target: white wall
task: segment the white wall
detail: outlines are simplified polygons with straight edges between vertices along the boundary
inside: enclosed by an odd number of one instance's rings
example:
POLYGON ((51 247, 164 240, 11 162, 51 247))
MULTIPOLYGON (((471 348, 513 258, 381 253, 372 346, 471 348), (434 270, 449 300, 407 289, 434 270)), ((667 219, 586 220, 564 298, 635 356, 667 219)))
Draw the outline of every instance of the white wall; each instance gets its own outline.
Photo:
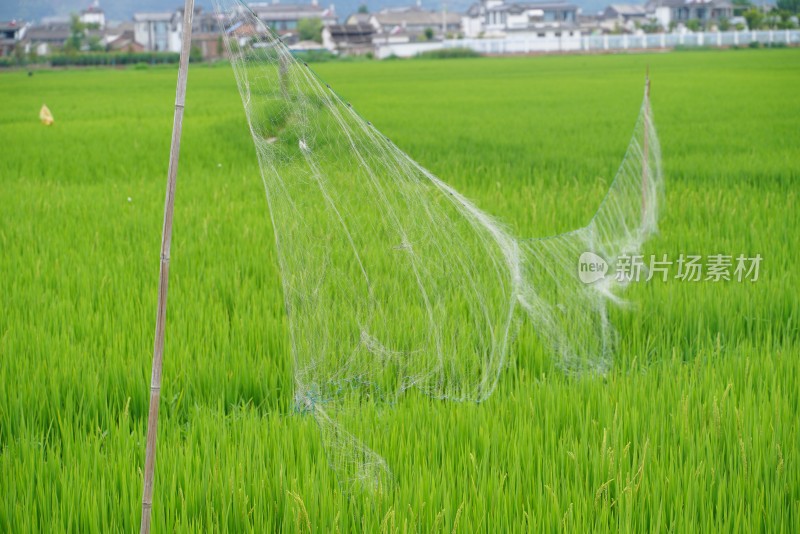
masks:
POLYGON ((508 14, 506 20, 506 25, 507 29, 527 29, 529 22, 528 10, 518 15, 508 14))
POLYGON ((413 57, 423 52, 441 49, 443 48, 443 42, 424 42, 414 43, 392 44, 382 44, 379 42, 375 43, 376 53, 376 58, 380 59, 384 59, 393 55, 403 58, 413 57))
POLYGON ((471 38, 477 38, 482 31, 482 24, 480 18, 475 18, 464 16, 462 19, 462 29, 466 37, 471 38))
POLYGON ((383 45, 376 42, 376 58, 383 59, 393 54, 399 57, 412 57, 422 52, 446 48, 468 48, 484 54, 514 54, 606 50, 647 49, 663 49, 678 46, 729 46, 736 45, 745 46, 751 42, 757 41, 761 43, 784 43, 792 45, 800 45, 800 30, 782 30, 751 32, 709 32, 703 33, 581 36, 577 33, 571 37, 562 32, 562 37, 556 37, 551 29, 542 38, 536 33, 515 34, 505 39, 471 39, 449 40, 438 42, 395 44, 383 45))
POLYGON ((148 22, 134 22, 134 40, 142 45, 146 48, 150 47, 149 46, 149 41, 148 22))
POLYGON ((657 7, 655 11, 655 17, 659 24, 664 28, 668 28, 671 21, 671 8, 661 6, 663 7, 657 7))
POLYGON ((757 41, 761 43, 785 43, 791 45, 800 45, 800 30, 790 30, 726 32, 685 33, 626 35, 610 35, 580 36, 577 30, 572 37, 562 30, 562 37, 556 37, 554 30, 547 30, 542 38, 536 33, 519 33, 504 39, 457 39, 433 42, 405 43, 381 43, 379 38, 375 42, 376 57, 381 60, 393 55, 406 58, 415 56, 423 52, 447 48, 468 48, 483 54, 514 54, 589 51, 595 50, 658 49, 672 48, 678 46, 745 46, 751 42, 757 41))
POLYGON ((174 30, 170 22, 157 21, 138 21, 134 23, 134 37, 135 41, 143 45, 148 50, 152 51, 156 43, 156 36, 154 32, 154 24, 166 24, 167 28, 166 33, 166 48, 158 51, 180 52, 181 47, 182 25, 182 18, 177 24, 174 30))
POLYGON ((574 35, 570 37, 567 31, 561 30, 561 37, 556 37, 554 29, 543 32, 535 33, 516 33, 504 39, 475 39, 449 40, 444 42, 443 47, 448 48, 469 48, 484 54, 515 54, 568 51, 576 51, 581 49, 581 38, 577 29, 574 35), (544 33, 543 37, 539 37, 539 33, 544 33))
POLYGON ((85 12, 80 15, 80 21, 86 24, 98 24, 101 29, 105 27, 105 17, 103 12, 85 12))
POLYGON ((176 52, 180 53, 181 49, 182 33, 183 22, 181 17, 181 21, 177 23, 176 30, 174 31, 170 30, 168 39, 169 43, 169 48, 167 49, 171 52, 176 52))

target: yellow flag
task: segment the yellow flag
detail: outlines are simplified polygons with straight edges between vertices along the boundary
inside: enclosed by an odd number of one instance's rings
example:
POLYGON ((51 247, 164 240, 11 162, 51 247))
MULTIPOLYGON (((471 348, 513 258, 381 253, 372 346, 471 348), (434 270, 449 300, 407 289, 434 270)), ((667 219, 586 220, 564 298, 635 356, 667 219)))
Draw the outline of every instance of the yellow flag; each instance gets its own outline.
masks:
POLYGON ((55 122, 52 114, 47 106, 43 105, 40 111, 39 116, 40 119, 43 125, 51 125, 55 122))

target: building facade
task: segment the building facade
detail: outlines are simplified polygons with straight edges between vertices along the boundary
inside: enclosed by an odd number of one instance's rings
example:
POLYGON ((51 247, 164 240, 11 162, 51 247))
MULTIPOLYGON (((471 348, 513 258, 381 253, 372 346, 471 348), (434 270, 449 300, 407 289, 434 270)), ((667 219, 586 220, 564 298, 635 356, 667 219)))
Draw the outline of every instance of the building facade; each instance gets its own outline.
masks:
POLYGON ((718 22, 724 19, 730 19, 734 16, 732 3, 726 0, 656 0, 649 2, 646 6, 646 11, 655 13, 659 23, 666 27, 672 25, 685 24, 691 20, 696 20, 705 25, 718 22))
POLYGON ((133 17, 134 23, 134 40, 142 45, 145 50, 162 52, 166 51, 175 52, 180 52, 180 36, 182 29, 182 18, 178 17, 176 12, 148 12, 144 13, 135 13, 133 17))
POLYGON ((98 29, 104 29, 106 25, 106 21, 104 11, 99 7, 99 2, 95 0, 90 7, 81 11, 78 19, 83 23, 91 27, 98 29))
POLYGON ((8 21, 6 22, 0 22, 0 57, 5 56, 9 56, 13 54, 16 46, 25 36, 28 26, 26 24, 16 21, 8 21))
POLYGON ((426 33, 431 34, 438 40, 449 36, 455 36, 462 33, 462 15, 445 11, 437 12, 426 10, 418 6, 413 7, 384 9, 369 16, 368 23, 374 27, 379 38, 385 38, 389 36, 402 36, 407 40, 424 40, 426 33))
POLYGON ((366 23, 356 24, 330 25, 325 27, 322 33, 323 45, 329 50, 349 55, 361 55, 373 52, 373 38, 375 34, 375 28, 371 25, 366 23))
POLYGON ((567 32, 567 34, 578 32, 578 9, 576 5, 564 2, 523 3, 525 2, 508 3, 503 0, 483 0, 479 3, 474 4, 469 8, 463 19, 463 26, 466 37, 500 37, 519 32, 542 34, 567 32))
POLYGON ((315 1, 310 4, 253 3, 248 6, 265 25, 269 27, 278 34, 292 33, 296 32, 300 21, 304 19, 320 19, 324 26, 338 23, 333 4, 327 8, 323 8, 315 1))

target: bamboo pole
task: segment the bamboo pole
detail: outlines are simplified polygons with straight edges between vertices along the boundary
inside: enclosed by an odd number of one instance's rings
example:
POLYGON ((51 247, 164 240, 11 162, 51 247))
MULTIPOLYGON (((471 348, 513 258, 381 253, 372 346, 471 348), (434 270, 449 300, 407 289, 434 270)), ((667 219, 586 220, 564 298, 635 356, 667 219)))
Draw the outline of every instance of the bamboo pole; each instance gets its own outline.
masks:
POLYGON ((650 119, 649 115, 650 105, 650 90, 649 65, 646 72, 645 90, 644 125, 643 153, 642 174, 642 210, 643 224, 646 224, 646 220, 647 202, 646 202, 648 182, 649 156, 649 125, 650 119))
POLYGON ((194 7, 194 0, 185 0, 181 49, 169 163, 161 246, 158 303, 152 367, 144 475, 140 533, 146 534, 150 533, 150 527, 155 464, 158 412, 160 396, 169 271, 169 258, 171 242, 173 214, 183 115, 191 43, 192 23, 194 7))

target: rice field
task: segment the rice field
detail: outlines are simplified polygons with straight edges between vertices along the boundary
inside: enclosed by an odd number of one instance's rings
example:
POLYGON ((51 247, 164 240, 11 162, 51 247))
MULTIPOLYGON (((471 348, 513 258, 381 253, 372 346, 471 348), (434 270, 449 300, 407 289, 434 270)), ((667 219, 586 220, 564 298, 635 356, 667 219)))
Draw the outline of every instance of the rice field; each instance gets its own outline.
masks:
MULTIPOLYGON (((175 217, 153 520, 157 532, 397 532, 800 531, 800 306, 798 181, 800 177, 800 49, 678 52, 663 54, 329 63, 314 69, 408 154, 522 236, 546 236, 586 225, 608 187, 625 151, 641 101, 645 69, 650 68, 655 119, 661 140, 666 188, 660 235, 647 243, 647 254, 762 255, 757 282, 657 280, 633 285, 626 295, 632 304, 611 314, 619 335, 613 370, 605 377, 572 378, 560 373, 530 326, 524 324, 511 349, 511 361, 492 397, 480 404, 441 402, 411 393, 391 407, 367 405, 350 426, 390 464, 397 483, 384 493, 344 495, 327 463, 314 420, 293 410, 292 360, 274 238, 255 154, 230 67, 190 67, 175 217)), ((0 532, 114 532, 138 530, 164 193, 176 72, 174 68, 0 72, 0 498, 0 532), (43 102, 52 110, 56 124, 45 128, 36 118, 43 102)))

